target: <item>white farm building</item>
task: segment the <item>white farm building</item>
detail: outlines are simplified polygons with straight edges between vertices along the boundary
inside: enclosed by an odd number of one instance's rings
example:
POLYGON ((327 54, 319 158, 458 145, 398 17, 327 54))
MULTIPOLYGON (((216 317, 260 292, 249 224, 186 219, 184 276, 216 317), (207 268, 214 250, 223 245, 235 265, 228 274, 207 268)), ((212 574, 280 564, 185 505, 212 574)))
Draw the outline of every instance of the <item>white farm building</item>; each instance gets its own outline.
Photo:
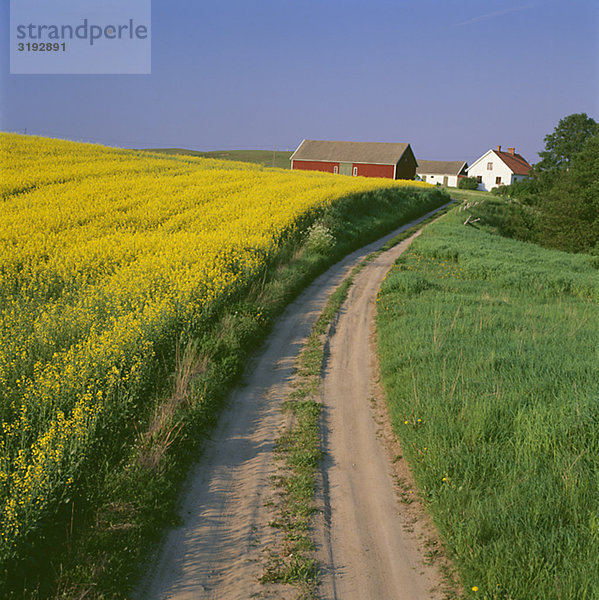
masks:
POLYGON ((488 191, 501 185, 510 185, 516 181, 520 181, 528 177, 531 166, 523 157, 515 152, 515 148, 508 148, 507 152, 501 150, 501 146, 497 146, 495 150, 491 149, 472 164, 468 169, 468 177, 477 177, 478 183, 478 189, 488 191))
POLYGON ((440 184, 446 186, 457 187, 459 178, 466 175, 467 165, 466 161, 445 161, 423 160, 418 159, 418 165, 416 173, 421 180, 433 184, 440 184))

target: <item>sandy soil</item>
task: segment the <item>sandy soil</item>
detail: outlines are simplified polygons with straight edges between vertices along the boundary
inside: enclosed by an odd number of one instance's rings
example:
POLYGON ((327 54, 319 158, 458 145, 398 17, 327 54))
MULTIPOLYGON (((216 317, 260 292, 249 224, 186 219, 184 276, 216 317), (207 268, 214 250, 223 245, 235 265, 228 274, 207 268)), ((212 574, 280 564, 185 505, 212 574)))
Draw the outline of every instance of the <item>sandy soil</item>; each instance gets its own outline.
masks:
MULTIPOLYGON (((170 532, 135 597, 139 599, 201 599, 296 598, 296 593, 291 587, 259 584, 268 552, 281 533, 268 525, 274 517, 275 487, 270 483, 276 469, 272 454, 275 441, 286 421, 280 407, 291 390, 294 363, 328 297, 356 263, 412 223, 376 242, 353 253, 318 278, 282 315, 262 349, 247 368, 244 384, 234 393, 189 480, 181 504, 182 525, 170 532)), ((358 277, 330 338, 330 354, 323 387, 325 449, 328 454, 323 466, 321 496, 323 511, 315 532, 323 571, 323 583, 319 592, 323 599, 392 599, 431 600, 438 597, 439 574, 423 562, 423 531, 417 528, 419 519, 412 506, 400 503, 394 468, 406 468, 392 463, 385 439, 392 441, 391 431, 380 429, 386 420, 376 387, 376 367, 373 363, 372 332, 374 299, 384 275, 407 243, 403 242, 368 265, 358 277)))

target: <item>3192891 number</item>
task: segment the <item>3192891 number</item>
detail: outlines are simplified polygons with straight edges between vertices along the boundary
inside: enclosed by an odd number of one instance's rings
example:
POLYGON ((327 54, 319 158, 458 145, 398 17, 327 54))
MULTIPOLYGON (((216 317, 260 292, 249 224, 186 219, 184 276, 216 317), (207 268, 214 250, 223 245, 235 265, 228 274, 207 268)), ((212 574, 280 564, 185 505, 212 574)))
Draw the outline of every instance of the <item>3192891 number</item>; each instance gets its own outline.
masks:
POLYGON ((59 42, 49 43, 51 42, 46 43, 42 42, 38 43, 33 42, 24 43, 22 42, 17 44, 18 51, 51 52, 66 51, 66 42, 58 43, 59 42))

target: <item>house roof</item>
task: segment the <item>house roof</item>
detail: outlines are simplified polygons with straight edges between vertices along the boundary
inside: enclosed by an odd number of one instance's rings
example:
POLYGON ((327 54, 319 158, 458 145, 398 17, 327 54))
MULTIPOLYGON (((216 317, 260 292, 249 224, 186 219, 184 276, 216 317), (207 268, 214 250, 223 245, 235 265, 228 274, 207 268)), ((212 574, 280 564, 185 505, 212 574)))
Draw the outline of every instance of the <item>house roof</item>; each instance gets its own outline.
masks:
POLYGON ((411 149, 408 143, 357 142, 314 140, 303 140, 290 159, 295 160, 328 161, 393 165, 397 164, 407 150, 411 149))
POLYGON ((516 153, 512 154, 508 152, 494 150, 494 152, 510 169, 515 175, 528 175, 531 168, 531 166, 521 155, 516 153))
POLYGON ((418 164, 417 173, 420 174, 456 175, 458 175, 467 167, 467 163, 464 161, 444 161, 422 160, 418 159, 418 164))
POLYGON ((479 163, 492 154, 496 155, 515 175, 528 175, 531 168, 531 166, 520 154, 501 151, 494 149, 490 149, 467 168, 469 172, 479 163))

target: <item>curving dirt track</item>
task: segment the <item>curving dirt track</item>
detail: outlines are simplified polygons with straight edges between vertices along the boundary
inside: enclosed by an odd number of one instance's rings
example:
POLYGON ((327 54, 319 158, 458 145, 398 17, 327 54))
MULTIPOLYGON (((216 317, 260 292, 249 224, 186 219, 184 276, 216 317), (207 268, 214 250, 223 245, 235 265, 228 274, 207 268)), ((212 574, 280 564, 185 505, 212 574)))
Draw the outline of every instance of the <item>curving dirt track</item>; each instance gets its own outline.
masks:
POLYGON ((398 478, 405 482, 411 478, 404 463, 393 460, 400 451, 389 424, 382 393, 377 384, 378 376, 374 331, 375 299, 385 275, 398 257, 418 234, 415 234, 392 249, 380 255, 359 273, 340 312, 329 342, 329 353, 322 388, 324 411, 325 458, 322 472, 325 521, 320 540, 323 570, 321 597, 328 599, 365 599, 430 600, 441 597, 441 580, 437 569, 423 563, 423 543, 433 535, 422 513, 410 498, 410 505, 399 503, 398 478))
MULTIPOLYGON (((189 480, 181 505, 182 525, 169 533, 146 578, 134 596, 141 600, 176 600, 272 598, 296 598, 296 592, 289 586, 259 584, 267 554, 280 532, 268 525, 275 516, 273 502, 276 491, 270 481, 275 472, 273 453, 275 440, 286 423, 281 406, 291 390, 295 359, 330 294, 362 258, 414 223, 409 224, 346 257, 313 282, 279 319, 263 348, 247 368, 244 384, 233 395, 189 480)), ((322 599, 365 600, 432 600, 440 597, 438 570, 423 563, 422 537, 426 534, 414 512, 399 502, 397 484, 388 444, 393 437, 385 424, 384 408, 371 400, 380 396, 376 384, 377 371, 372 344, 374 301, 384 275, 406 246, 407 240, 371 262, 359 273, 330 336, 329 355, 323 384, 325 460, 323 466, 320 498, 324 508, 314 531, 323 574, 319 594, 322 599)))

